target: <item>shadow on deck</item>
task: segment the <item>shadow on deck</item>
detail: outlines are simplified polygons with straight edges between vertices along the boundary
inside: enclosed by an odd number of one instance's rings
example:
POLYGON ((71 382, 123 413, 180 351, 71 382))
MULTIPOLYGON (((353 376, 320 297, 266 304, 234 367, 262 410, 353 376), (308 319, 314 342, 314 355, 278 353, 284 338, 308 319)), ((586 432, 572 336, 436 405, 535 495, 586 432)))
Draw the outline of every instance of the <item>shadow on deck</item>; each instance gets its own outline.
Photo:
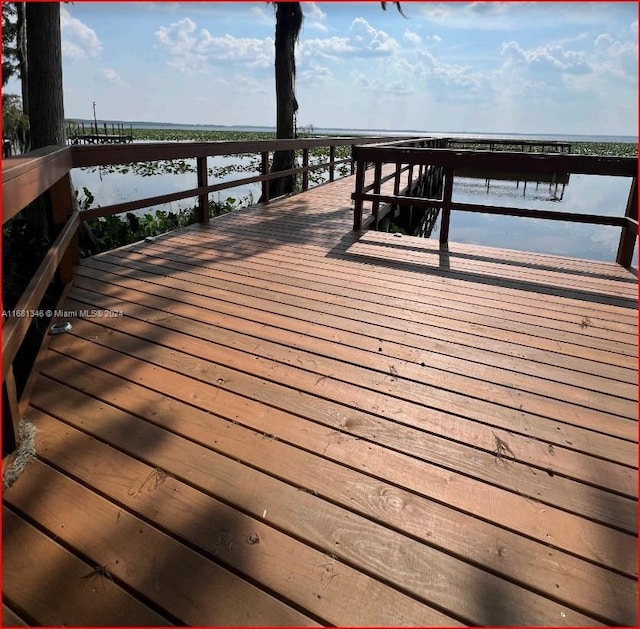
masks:
POLYGON ((635 275, 617 265, 449 243, 447 251, 431 241, 374 232, 350 233, 352 180, 346 179, 266 206, 246 210, 82 261, 62 305, 72 332, 52 338, 42 354, 27 418, 36 425, 36 457, 3 498, 3 605, 5 624, 196 625, 560 625, 635 624, 637 617, 637 309, 635 275))

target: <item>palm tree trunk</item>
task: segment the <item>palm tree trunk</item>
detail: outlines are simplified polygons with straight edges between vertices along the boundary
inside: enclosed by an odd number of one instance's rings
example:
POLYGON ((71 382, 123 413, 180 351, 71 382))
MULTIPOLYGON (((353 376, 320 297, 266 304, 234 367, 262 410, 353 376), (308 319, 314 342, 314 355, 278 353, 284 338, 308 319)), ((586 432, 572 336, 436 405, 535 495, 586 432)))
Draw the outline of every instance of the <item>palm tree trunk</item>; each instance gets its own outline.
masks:
MULTIPOLYGON (((301 29, 303 18, 302 10, 298 2, 276 2, 275 68, 277 118, 276 138, 281 139, 295 139, 295 115, 298 107, 295 95, 295 78, 296 74, 295 55, 295 46, 301 29)), ((290 175, 270 182, 270 199, 295 191, 295 175, 290 175)), ((295 167, 294 151, 275 151, 271 172, 276 172, 291 169, 295 167)))
MULTIPOLYGON (((26 2, 27 65, 28 69, 27 80, 28 108, 25 110, 29 118, 31 150, 51 145, 61 145, 65 144, 61 43, 60 4, 56 2, 26 2)), ((49 232, 47 195, 42 196, 25 209, 24 214, 35 250, 40 251, 46 248, 52 236, 49 232)))
POLYGON ((27 29, 28 99, 28 111, 31 133, 31 148, 35 149, 50 145, 64 145, 64 115, 61 46, 60 4, 56 2, 33 3, 27 1, 26 6, 27 29))

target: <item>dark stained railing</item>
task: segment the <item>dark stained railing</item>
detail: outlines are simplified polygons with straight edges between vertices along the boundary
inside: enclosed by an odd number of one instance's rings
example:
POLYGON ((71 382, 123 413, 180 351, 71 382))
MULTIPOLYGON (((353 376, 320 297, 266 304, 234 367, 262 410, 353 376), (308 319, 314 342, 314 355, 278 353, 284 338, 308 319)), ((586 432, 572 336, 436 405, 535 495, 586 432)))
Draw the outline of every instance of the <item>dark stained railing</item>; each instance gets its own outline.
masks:
POLYGON ((625 267, 630 267, 633 257, 638 228, 638 202, 637 189, 638 159, 634 157, 605 157, 552 153, 470 150, 443 148, 427 148, 394 142, 368 146, 357 146, 354 151, 356 166, 356 188, 352 196, 354 203, 354 230, 359 231, 377 222, 380 203, 438 209, 441 213, 440 243, 445 246, 449 239, 450 216, 452 211, 478 212, 511 216, 616 226, 622 228, 616 262, 625 267), (494 171, 537 174, 553 173, 603 175, 631 178, 631 187, 624 216, 612 216, 485 205, 452 201, 455 172, 459 170, 494 171), (430 166, 444 169, 444 183, 441 198, 407 197, 399 193, 396 185, 393 194, 380 194, 382 183, 400 175, 409 168, 425 168, 430 166), (374 182, 365 187, 364 171, 373 164, 374 182), (394 165, 394 173, 381 177, 384 164, 394 165), (363 217, 365 201, 371 203, 371 216, 363 217))

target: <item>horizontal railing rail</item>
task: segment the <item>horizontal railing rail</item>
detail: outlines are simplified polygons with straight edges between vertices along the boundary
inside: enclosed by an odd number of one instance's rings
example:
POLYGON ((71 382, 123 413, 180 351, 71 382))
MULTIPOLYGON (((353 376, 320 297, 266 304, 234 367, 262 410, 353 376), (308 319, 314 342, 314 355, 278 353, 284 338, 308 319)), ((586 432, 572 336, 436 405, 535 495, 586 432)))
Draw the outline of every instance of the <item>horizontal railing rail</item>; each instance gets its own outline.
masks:
POLYGON ((47 195, 50 207, 50 222, 57 235, 36 272, 7 318, 3 316, 2 335, 2 354, 3 408, 9 417, 3 416, 3 437, 15 442, 17 423, 26 400, 19 398, 13 371, 13 364, 32 321, 31 313, 36 313, 51 282, 57 277, 63 286, 71 281, 73 267, 79 259, 78 230, 80 222, 196 196, 199 220, 206 223, 209 218, 208 194, 250 183, 262 182, 263 203, 269 203, 269 181, 285 176, 302 174, 302 191, 309 188, 309 173, 321 169, 329 169, 329 181, 335 180, 335 167, 350 163, 350 175, 354 172, 353 147, 357 144, 388 142, 389 137, 329 137, 315 139, 201 142, 136 143, 123 145, 49 146, 21 156, 2 159, 3 225, 41 196, 47 195), (79 212, 75 206, 70 172, 76 168, 184 159, 196 158, 195 187, 173 193, 140 199, 79 212), (208 157, 243 155, 251 153, 260 154, 260 174, 209 185, 207 162, 208 157), (269 154, 281 150, 302 151, 302 166, 274 173, 269 172, 269 154), (329 161, 315 164, 310 163, 309 152, 317 148, 329 148, 329 161), (351 148, 351 158, 336 159, 336 148, 345 146, 351 148))
POLYGON ((352 196, 354 203, 354 230, 359 231, 371 224, 377 224, 380 202, 397 207, 407 206, 437 209, 441 211, 440 244, 447 245, 449 237, 450 215, 452 211, 477 212, 500 215, 613 226, 620 227, 622 231, 615 262, 627 268, 632 262, 638 230, 638 205, 637 190, 638 158, 632 157, 589 156, 564 153, 545 153, 410 147, 394 142, 355 147, 354 156, 356 163, 356 188, 352 196), (454 181, 456 170, 485 172, 496 171, 517 173, 544 174, 552 173, 597 175, 631 178, 631 185, 624 216, 613 217, 608 215, 552 211, 456 202, 452 200, 454 181), (434 167, 443 169, 444 178, 441 197, 437 198, 426 198, 399 194, 397 182, 393 194, 381 194, 381 184, 395 177, 397 181, 403 173, 415 167, 423 168, 434 167), (365 186, 364 170, 372 164, 374 181, 365 186), (364 219, 364 201, 371 203, 371 215, 364 219), (390 174, 382 175, 383 165, 393 165, 394 171, 390 174))

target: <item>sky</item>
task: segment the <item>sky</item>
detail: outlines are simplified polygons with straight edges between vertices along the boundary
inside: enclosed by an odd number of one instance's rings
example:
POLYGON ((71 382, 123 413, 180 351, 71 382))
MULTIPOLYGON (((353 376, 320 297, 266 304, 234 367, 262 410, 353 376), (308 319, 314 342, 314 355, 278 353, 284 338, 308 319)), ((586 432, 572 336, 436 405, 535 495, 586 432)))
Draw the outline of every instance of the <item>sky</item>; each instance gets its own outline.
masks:
MULTIPOLYGON (((390 2, 384 12, 379 2, 302 2, 305 20, 297 49, 298 127, 415 130, 439 132, 528 133, 618 135, 638 135, 638 7, 637 3, 533 2, 404 2, 404 18, 390 2)), ((92 118, 95 100, 98 119, 194 124, 275 126, 274 40, 275 20, 274 7, 266 2, 75 2, 61 5, 64 97, 66 118, 92 118)), ((6 91, 20 92, 14 82, 6 91)))

